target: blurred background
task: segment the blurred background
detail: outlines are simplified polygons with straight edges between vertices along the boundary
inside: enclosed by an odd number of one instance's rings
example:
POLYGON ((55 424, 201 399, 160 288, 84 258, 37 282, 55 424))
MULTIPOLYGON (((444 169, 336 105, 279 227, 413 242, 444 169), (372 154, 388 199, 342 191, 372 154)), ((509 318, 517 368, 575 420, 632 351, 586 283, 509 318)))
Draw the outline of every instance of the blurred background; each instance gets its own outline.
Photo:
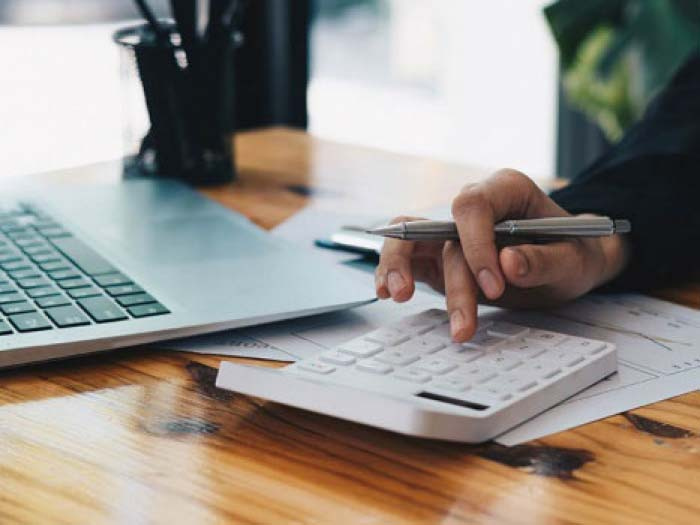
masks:
MULTIPOLYGON (((618 137, 689 49, 678 35, 694 29, 699 3, 680 0, 618 0, 562 1, 545 17, 542 9, 552 1, 525 0, 253 0, 244 27, 246 41, 239 58, 240 89, 236 95, 241 129, 281 123, 303 128, 322 138, 489 167, 514 166, 535 176, 572 175, 618 137), (641 90, 634 82, 634 50, 622 56, 634 39, 666 33, 672 42, 659 77, 641 90), (664 33, 654 23, 670 24, 664 33), (679 31, 675 23, 690 23, 679 31)), ((0 175, 6 176, 54 169, 116 158, 123 154, 120 55, 110 36, 116 28, 138 18, 130 0, 1 0, 0 5, 0 49, 4 71, 0 92, 0 175)), ((151 0, 162 15, 166 14, 166 0, 151 0)))

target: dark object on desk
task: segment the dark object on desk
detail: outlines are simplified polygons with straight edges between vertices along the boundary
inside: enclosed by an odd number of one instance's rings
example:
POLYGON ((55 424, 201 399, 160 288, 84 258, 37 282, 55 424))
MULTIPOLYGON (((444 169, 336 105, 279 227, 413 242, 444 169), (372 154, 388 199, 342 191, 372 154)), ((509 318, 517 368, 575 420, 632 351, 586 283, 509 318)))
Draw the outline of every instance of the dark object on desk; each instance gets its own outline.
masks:
POLYGON ((137 4, 147 20, 147 24, 123 29, 115 33, 114 39, 124 49, 131 53, 141 81, 151 126, 136 155, 125 159, 125 176, 162 176, 180 179, 195 185, 219 184, 229 182, 235 178, 234 155, 230 138, 235 128, 234 115, 234 51, 242 42, 242 36, 237 29, 246 3, 242 1, 213 2, 208 23, 202 32, 193 0, 171 0, 176 24, 156 20, 143 0, 137 0, 137 4))

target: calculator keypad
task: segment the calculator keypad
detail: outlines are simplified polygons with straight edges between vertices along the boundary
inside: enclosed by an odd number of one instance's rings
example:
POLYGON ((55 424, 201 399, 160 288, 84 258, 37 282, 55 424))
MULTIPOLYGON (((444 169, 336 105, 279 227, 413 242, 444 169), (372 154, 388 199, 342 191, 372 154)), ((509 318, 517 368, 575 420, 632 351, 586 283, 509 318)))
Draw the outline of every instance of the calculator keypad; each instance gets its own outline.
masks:
POLYGON ((609 346, 602 342, 528 327, 504 321, 480 321, 480 328, 470 341, 460 344, 451 340, 447 315, 445 311, 433 309, 407 317, 395 323, 378 329, 323 353, 315 358, 301 361, 289 367, 290 371, 297 370, 327 377, 330 382, 336 374, 342 374, 346 383, 350 377, 352 384, 374 384, 394 381, 408 388, 418 388, 430 399, 450 398, 464 401, 465 406, 492 406, 511 402, 528 395, 545 384, 560 380, 592 359, 609 346))

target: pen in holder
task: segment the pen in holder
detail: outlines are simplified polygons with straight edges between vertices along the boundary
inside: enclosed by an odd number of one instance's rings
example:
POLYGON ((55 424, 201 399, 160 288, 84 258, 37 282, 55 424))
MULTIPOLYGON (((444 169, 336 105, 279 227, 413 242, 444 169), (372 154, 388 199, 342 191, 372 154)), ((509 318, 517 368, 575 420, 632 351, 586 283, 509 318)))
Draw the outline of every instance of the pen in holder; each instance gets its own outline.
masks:
POLYGON ((124 136, 127 153, 124 160, 124 176, 154 176, 176 178, 195 185, 219 184, 235 180, 235 171, 232 135, 235 129, 234 114, 234 52, 243 40, 239 32, 215 34, 206 45, 184 51, 181 37, 173 23, 160 22, 158 35, 147 23, 118 30, 114 35, 114 41, 120 46, 121 60, 121 75, 124 94, 124 136))

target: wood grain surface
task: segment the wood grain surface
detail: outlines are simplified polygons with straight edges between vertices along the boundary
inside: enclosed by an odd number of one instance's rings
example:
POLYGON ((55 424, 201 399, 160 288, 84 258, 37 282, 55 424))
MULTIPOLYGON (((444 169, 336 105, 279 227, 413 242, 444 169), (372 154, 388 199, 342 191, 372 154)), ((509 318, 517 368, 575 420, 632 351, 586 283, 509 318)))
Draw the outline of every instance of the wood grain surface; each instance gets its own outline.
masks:
MULTIPOLYGON (((295 523, 325 524, 480 523, 698 523, 700 512, 700 397, 696 392, 509 449, 493 443, 472 446, 413 439, 224 392, 213 385, 220 358, 141 347, 0 372, 0 523, 124 524, 295 523)), ((240 135, 235 142, 241 176, 234 184, 203 190, 207 195, 247 215, 265 227, 273 227, 309 203, 397 211, 441 203, 466 182, 484 174, 481 170, 325 142, 298 132, 274 129, 240 135)), ((118 178, 118 169, 112 164, 54 174, 52 180, 78 179, 100 183, 118 178)), ((697 306, 698 287, 660 292, 666 297, 697 306)))

